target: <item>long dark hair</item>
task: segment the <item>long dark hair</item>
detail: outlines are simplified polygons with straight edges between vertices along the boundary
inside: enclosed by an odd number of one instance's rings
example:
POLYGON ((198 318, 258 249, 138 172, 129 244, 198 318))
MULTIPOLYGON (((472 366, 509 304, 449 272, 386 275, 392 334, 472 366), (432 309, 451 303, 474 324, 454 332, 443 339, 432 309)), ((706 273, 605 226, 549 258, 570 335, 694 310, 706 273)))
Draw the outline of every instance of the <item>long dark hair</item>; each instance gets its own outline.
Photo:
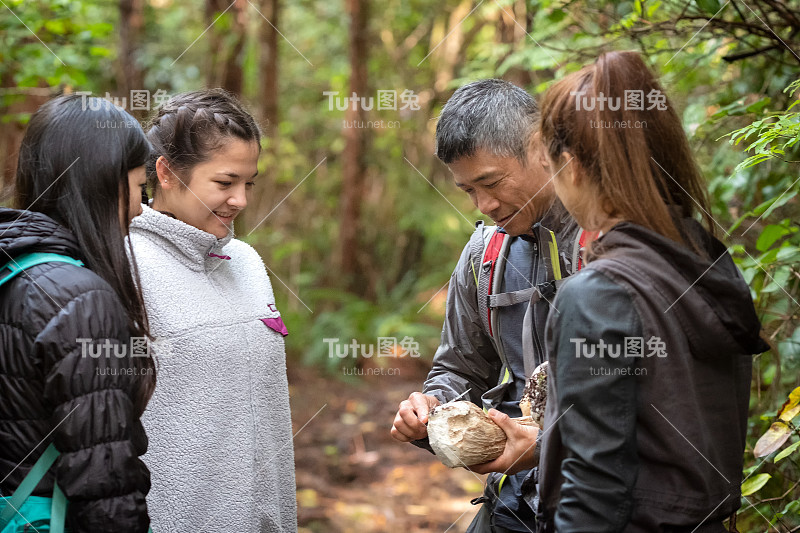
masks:
MULTIPOLYGON (((120 228, 119 208, 123 204, 125 220, 129 218, 129 191, 128 172, 145 164, 152 149, 139 123, 129 114, 104 99, 82 95, 64 95, 47 102, 32 116, 20 148, 16 177, 16 203, 18 208, 43 213, 71 231, 77 240, 87 267, 106 281, 118 295, 126 311, 132 336, 149 338, 149 327, 131 244, 126 242, 127 229, 120 228)), ((155 387, 155 365, 151 357, 138 357, 131 360, 143 370, 138 373, 139 385, 136 401, 138 413, 142 413, 155 387)))
POLYGON ((541 133, 550 158, 559 162, 563 151, 569 152, 576 158, 601 196, 598 200, 614 209, 616 215, 643 226, 699 252, 698 245, 682 232, 675 215, 683 217, 701 216, 712 235, 715 228, 709 210, 706 187, 678 115, 656 78, 637 52, 610 52, 601 55, 595 63, 569 75, 552 86, 545 94, 541 109, 541 133), (639 105, 629 104, 627 97, 629 93, 639 94, 639 105), (661 107, 650 102, 651 94, 664 99, 661 107), (598 103, 609 97, 616 99, 616 107, 598 103), (590 108, 585 102, 596 102, 590 108))

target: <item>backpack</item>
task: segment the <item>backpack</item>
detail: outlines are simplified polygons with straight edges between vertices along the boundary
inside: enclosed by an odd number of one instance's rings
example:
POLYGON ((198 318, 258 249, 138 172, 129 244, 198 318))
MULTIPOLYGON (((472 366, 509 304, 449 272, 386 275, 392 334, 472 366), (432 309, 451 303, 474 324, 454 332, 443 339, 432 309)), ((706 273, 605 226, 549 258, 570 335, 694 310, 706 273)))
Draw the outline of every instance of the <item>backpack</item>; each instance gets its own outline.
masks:
MULTIPOLYGON (((554 281, 512 292, 501 293, 502 275, 505 267, 507 251, 511 241, 510 236, 498 227, 484 227, 483 221, 477 221, 475 230, 480 232, 482 238, 474 241, 471 257, 472 261, 471 268, 477 287, 479 316, 484 330, 488 335, 504 363, 505 355, 494 333, 497 327, 496 309, 524 302, 536 303, 542 299, 551 300, 563 280, 559 258, 560 254, 555 234, 549 230, 550 240, 546 247, 546 254, 550 259, 555 279, 554 281)), ((573 274, 583 267, 582 253, 588 243, 596 238, 597 233, 580 229, 573 243, 569 275, 573 274)))
MULTIPOLYGON (((30 496, 47 473, 60 454, 51 442, 12 495, 8 497, 0 497, 0 533, 13 533, 17 531, 28 531, 29 527, 37 531, 53 533, 61 533, 65 531, 66 512, 68 501, 59 486, 54 481, 52 498, 30 496)), ((0 267, 0 287, 25 270, 37 265, 50 262, 62 262, 81 267, 85 264, 77 259, 56 253, 32 253, 21 255, 0 267), (2 273, 8 269, 7 275, 2 273)), ((147 532, 152 533, 152 527, 147 532)))
POLYGON ((63 262, 75 265, 80 267, 85 266, 83 262, 68 256, 54 253, 31 253, 18 256, 16 259, 12 259, 7 263, 0 268, 0 287, 25 270, 37 265, 49 262, 63 262), (5 270, 9 270, 9 274, 1 275, 5 270))
MULTIPOLYGON (((0 533, 10 527, 12 532, 19 530, 27 525, 54 533, 63 533, 66 515, 67 501, 59 486, 54 482, 52 498, 32 497, 31 494, 56 460, 59 454, 52 442, 46 449, 14 492, 12 496, 0 498, 0 533)), ((32 253, 21 255, 0 267, 0 287, 25 270, 37 265, 49 262, 63 262, 83 267, 83 262, 68 256, 50 253, 32 253)))
MULTIPOLYGON (((551 301, 562 281, 559 249, 554 232, 549 230, 550 241, 542 250, 550 260, 555 280, 513 292, 500 293, 507 252, 511 240, 508 234, 496 227, 484 228, 483 221, 477 221, 475 230, 481 232, 481 239, 475 240, 471 254, 472 262, 471 267, 477 288, 479 314, 483 328, 490 338, 506 370, 500 384, 507 384, 512 378, 501 343, 494 334, 498 325, 495 309, 525 302, 530 302, 524 318, 523 339, 523 347, 531 345, 530 330, 532 326, 531 305, 543 299, 551 301)), ((490 473, 484 496, 486 502, 468 530, 470 532, 488 531, 487 526, 501 490, 508 475, 503 474, 497 482, 497 490, 490 489, 489 481, 493 478, 490 473)), ((587 244, 596 237, 596 233, 580 229, 574 241, 570 266, 568 274, 573 274, 582 268, 582 252, 587 244)), ((523 358, 526 376, 533 371, 528 350, 524 348, 523 358)), ((473 503, 478 503, 477 498, 473 503)))

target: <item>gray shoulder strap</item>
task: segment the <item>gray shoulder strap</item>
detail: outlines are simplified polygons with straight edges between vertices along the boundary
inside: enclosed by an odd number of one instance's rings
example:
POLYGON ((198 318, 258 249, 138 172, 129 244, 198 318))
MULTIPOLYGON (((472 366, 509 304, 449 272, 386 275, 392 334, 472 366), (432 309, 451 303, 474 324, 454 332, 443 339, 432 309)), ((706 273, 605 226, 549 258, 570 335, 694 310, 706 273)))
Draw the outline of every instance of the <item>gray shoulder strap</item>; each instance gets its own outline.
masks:
POLYGON ((581 251, 581 247, 580 242, 583 232, 582 228, 578 228, 573 245, 572 262, 570 266, 570 270, 569 275, 577 273, 577 267, 580 257, 581 251))
POLYGON ((494 294, 488 296, 489 308, 494 308, 503 307, 525 302, 535 304, 544 299, 551 299, 564 280, 552 280, 554 281, 545 282, 537 286, 506 293, 494 294))
POLYGON ((497 294, 492 294, 488 296, 489 307, 492 308, 503 307, 530 301, 531 299, 538 291, 537 287, 531 287, 516 291, 497 294))
MULTIPOLYGON (((486 246, 485 241, 485 234, 487 233, 484 228, 484 223, 480 220, 476 222, 476 228, 472 238, 472 247, 470 252, 471 270, 477 287, 479 288, 479 280, 478 275, 480 272, 483 254, 486 246)), ((478 299, 480 302, 480 297, 478 299)))
POLYGON ((491 330, 489 321, 488 308, 488 296, 490 291, 491 265, 484 265, 483 261, 486 249, 494 231, 488 231, 484 230, 483 237, 480 241, 481 249, 477 257, 479 258, 477 276, 477 287, 478 309, 479 315, 483 329, 488 336, 491 330))
POLYGON ((523 321, 522 337, 523 357, 523 366, 526 378, 527 376, 528 378, 536 367, 536 359, 532 335, 533 327, 533 312, 532 305, 529 305, 526 310, 523 321))

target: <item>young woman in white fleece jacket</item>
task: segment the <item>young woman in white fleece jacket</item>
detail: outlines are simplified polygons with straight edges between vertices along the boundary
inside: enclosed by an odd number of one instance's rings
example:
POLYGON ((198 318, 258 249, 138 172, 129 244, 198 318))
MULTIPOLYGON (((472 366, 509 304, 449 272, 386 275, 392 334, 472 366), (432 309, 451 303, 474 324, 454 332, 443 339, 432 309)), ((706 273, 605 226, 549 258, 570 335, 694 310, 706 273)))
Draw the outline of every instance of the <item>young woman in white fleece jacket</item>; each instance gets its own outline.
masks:
POLYGON ((151 442, 144 459, 153 474, 149 501, 153 530, 159 533, 187 532, 200 533, 291 533, 297 530, 292 434, 283 336, 288 334, 276 307, 270 280, 260 257, 251 246, 233 238, 232 222, 245 206, 256 174, 261 135, 253 119, 232 96, 218 89, 177 94, 160 108, 148 135, 155 151, 146 169, 154 194, 152 208, 145 206, 130 228, 159 369, 159 384, 142 420, 151 442))

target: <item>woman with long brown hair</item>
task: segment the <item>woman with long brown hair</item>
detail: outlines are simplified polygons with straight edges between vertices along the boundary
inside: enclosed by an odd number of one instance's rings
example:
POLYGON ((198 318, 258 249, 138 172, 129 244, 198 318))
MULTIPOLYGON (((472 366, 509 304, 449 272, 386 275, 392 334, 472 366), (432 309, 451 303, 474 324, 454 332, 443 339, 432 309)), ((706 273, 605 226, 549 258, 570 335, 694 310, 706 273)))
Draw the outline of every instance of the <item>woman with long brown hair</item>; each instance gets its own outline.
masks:
POLYGON ((714 235, 705 187, 676 110, 637 52, 610 52, 550 87, 543 100, 541 130, 557 195, 583 228, 601 235, 586 251, 586 267, 560 287, 549 321, 547 337, 551 376, 541 464, 541 525, 545 531, 708 532, 726 531, 722 522, 739 508, 752 356, 765 349, 749 289, 724 246, 714 235))

